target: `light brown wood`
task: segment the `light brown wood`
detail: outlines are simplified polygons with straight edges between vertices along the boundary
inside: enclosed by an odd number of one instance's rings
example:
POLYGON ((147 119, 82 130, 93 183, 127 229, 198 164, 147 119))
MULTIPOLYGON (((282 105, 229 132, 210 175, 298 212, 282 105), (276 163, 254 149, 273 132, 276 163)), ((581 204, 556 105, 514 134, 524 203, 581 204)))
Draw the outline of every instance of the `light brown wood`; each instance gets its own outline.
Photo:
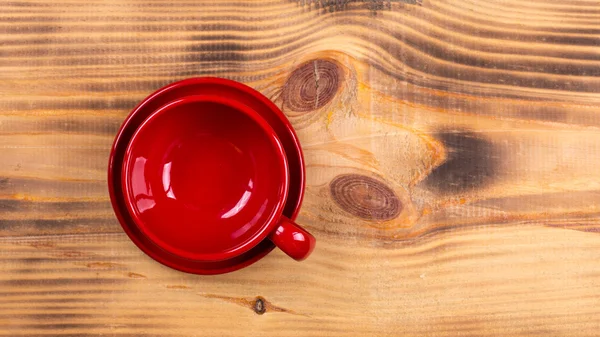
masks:
POLYGON ((297 1, 132 1, 132 0, 0 1, 0 298, 0 335, 123 336, 230 336, 249 335, 306 336, 596 336, 600 327, 600 1, 565 1, 549 0, 297 1), (309 260, 297 264, 276 250, 251 267, 226 275, 204 277, 177 272, 158 264, 139 251, 123 233, 111 210, 106 183, 106 166, 112 140, 125 116, 144 96, 174 80, 207 75, 232 78, 256 88, 279 105, 298 131, 307 163, 307 193, 298 221, 316 235, 319 245, 309 260))

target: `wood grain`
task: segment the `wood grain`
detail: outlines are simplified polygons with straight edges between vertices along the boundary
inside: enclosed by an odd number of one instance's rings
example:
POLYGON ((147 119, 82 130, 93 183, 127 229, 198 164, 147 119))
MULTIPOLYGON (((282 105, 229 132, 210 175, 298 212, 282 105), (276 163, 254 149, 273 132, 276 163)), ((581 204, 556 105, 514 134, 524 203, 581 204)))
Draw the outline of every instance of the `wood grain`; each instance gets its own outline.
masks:
POLYGON ((26 0, 0 3, 0 335, 121 336, 224 336, 228 335, 327 336, 595 336, 600 328, 600 169, 600 0, 512 0, 334 1, 290 0, 240 1, 26 0), (249 268, 228 275, 201 277, 171 270, 146 257, 124 235, 110 207, 106 182, 107 161, 112 140, 125 116, 144 97, 169 82, 196 76, 219 76, 241 81, 261 91, 282 109, 298 132, 307 162, 307 191, 299 222, 315 234, 319 244, 310 260, 297 264, 276 251, 249 268))

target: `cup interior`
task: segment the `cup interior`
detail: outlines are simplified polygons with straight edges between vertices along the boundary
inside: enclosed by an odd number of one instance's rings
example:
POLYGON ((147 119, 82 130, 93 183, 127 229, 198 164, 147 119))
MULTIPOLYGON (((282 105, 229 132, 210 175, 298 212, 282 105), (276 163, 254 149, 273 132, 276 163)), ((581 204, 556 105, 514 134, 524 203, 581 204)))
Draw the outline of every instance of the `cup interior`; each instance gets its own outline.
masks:
POLYGON ((259 115, 246 106, 214 96, 190 96, 167 104, 149 116, 133 135, 126 151, 122 179, 128 209, 140 230, 159 246, 172 253, 194 260, 223 260, 247 251, 264 239, 270 227, 281 215, 286 198, 289 175, 284 150, 274 131, 259 115))

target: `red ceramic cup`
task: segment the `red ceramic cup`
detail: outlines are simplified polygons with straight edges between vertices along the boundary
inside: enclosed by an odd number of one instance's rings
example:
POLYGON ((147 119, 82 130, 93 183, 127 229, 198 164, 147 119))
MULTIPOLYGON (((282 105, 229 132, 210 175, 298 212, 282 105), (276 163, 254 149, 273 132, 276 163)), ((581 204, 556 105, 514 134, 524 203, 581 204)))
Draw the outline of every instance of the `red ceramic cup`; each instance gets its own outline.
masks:
POLYGON ((127 209, 139 230, 160 248, 177 256, 196 261, 221 261, 240 256, 266 239, 270 240, 292 258, 303 261, 315 246, 315 238, 282 214, 288 193, 289 171, 284 149, 276 133, 259 114, 247 106, 229 98, 215 95, 196 95, 181 98, 170 102, 155 111, 137 128, 126 149, 121 177, 127 209))

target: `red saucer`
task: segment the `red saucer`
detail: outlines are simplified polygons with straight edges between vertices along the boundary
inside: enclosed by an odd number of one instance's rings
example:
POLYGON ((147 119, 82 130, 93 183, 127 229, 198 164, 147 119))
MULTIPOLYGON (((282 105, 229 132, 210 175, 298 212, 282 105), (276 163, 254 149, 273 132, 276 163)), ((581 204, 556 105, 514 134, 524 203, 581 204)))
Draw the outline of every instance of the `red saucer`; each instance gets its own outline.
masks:
POLYGON ((131 138, 137 129, 149 115, 162 106, 177 99, 193 95, 215 95, 231 97, 254 110, 262 116, 274 130, 284 147, 289 165, 290 180, 289 193, 284 208, 283 214, 293 220, 297 215, 302 201, 305 181, 305 176, 302 152, 296 135, 291 125, 283 113, 269 100, 261 94, 253 89, 240 83, 220 78, 193 78, 171 84, 157 91, 145 99, 131 112, 122 125, 113 145, 109 162, 109 169, 108 176, 110 197, 116 214, 123 228, 132 241, 143 251, 148 255, 159 262, 175 269, 196 274, 219 274, 233 271, 252 264, 270 252, 276 246, 268 240, 264 240, 248 252, 230 259, 216 262, 206 262, 193 260, 170 253, 157 246, 140 231, 131 217, 125 204, 121 182, 121 173, 124 155, 131 138))

